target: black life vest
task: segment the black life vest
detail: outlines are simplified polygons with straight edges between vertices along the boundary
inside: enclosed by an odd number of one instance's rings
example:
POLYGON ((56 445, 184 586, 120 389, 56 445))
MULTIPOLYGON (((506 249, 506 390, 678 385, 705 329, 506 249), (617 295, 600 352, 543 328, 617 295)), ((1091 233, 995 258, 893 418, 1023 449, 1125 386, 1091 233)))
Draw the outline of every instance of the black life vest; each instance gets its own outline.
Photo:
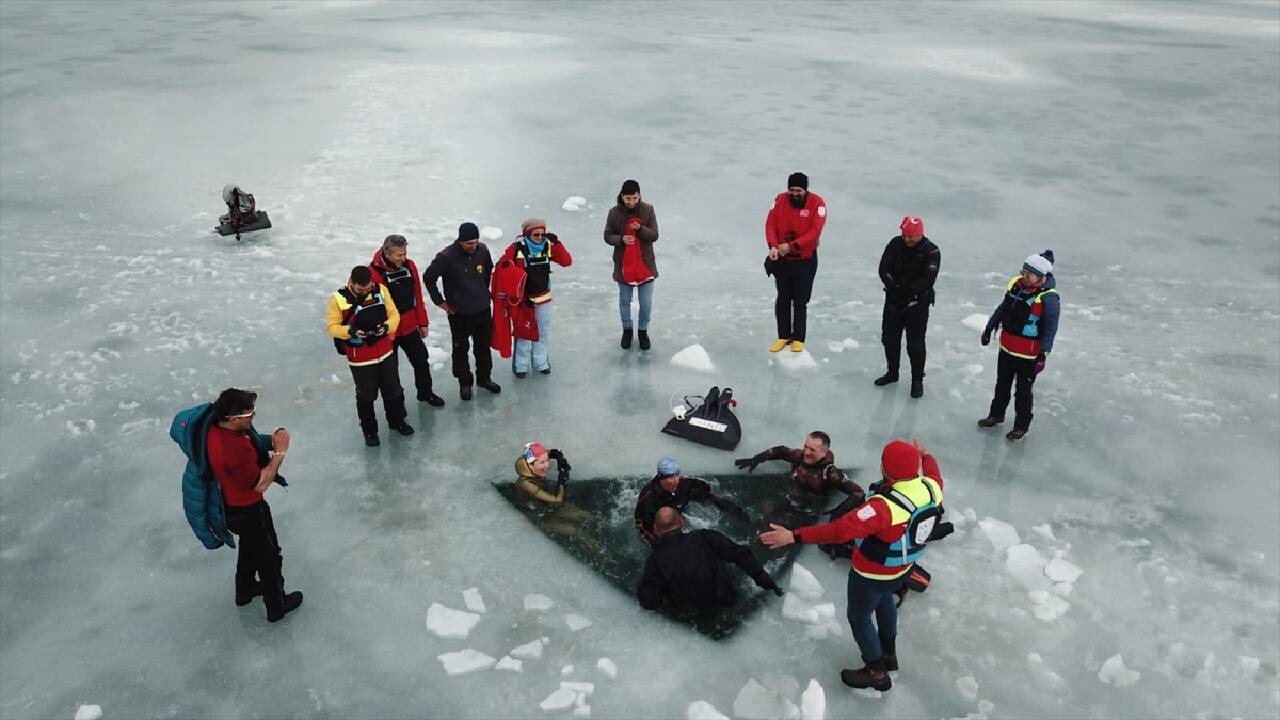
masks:
POLYGON ((350 328, 351 336, 348 340, 334 338, 335 350, 341 355, 346 355, 346 345, 359 346, 365 344, 365 339, 354 336, 355 330, 374 331, 379 325, 387 323, 386 307, 380 289, 376 287, 361 300, 358 300, 345 285, 336 291, 346 301, 347 307, 342 309, 342 321, 350 328))
POLYGON ((397 309, 401 313, 406 313, 416 308, 416 284, 419 280, 410 269, 407 259, 399 269, 391 269, 390 265, 376 267, 382 275, 386 286, 397 309))
POLYGON ((517 250, 516 257, 523 259, 526 274, 525 293, 526 297, 533 297, 545 293, 549 289, 552 242, 550 238, 544 239, 545 245, 541 253, 535 253, 523 237, 516 241, 517 250))

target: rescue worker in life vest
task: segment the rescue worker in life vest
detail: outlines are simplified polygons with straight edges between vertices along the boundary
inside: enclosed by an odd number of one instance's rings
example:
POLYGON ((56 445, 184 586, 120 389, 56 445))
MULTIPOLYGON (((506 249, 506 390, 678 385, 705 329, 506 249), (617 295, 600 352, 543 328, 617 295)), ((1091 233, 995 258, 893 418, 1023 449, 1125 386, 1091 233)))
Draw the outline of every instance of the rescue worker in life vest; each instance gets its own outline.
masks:
POLYGON ((1016 390, 1014 427, 1005 436, 1011 442, 1021 442, 1027 434, 1033 415, 1033 385, 1038 375, 1045 367, 1048 354, 1052 351, 1060 317, 1060 301, 1053 272, 1054 255, 1051 249, 1029 256, 1024 263, 1020 274, 1009 281, 1005 297, 990 317, 981 337, 982 346, 988 346, 994 329, 1001 327, 995 393, 987 416, 977 421, 978 426, 985 429, 1002 425, 1010 398, 1010 388, 1016 379, 1016 390))
POLYGON ((764 569, 748 548, 736 543, 717 531, 705 529, 684 533, 681 513, 673 507, 667 506, 657 510, 654 522, 655 536, 651 542, 652 551, 645 564, 644 572, 637 589, 638 602, 646 609, 657 610, 665 604, 676 612, 695 612, 732 606, 737 601, 736 582, 727 565, 731 563, 752 578, 756 585, 782 597, 783 591, 764 569))
POLYGON ((830 523, 791 530, 775 524, 759 538, 768 547, 777 548, 794 543, 841 543, 855 540, 847 591, 847 616, 864 664, 863 668, 841 670, 841 680, 850 687, 888 691, 893 684, 887 672, 899 669, 896 653, 897 617, 894 592, 922 553, 940 517, 943 498, 943 482, 937 461, 917 438, 913 445, 897 439, 887 444, 882 453, 882 483, 860 508, 830 523))
POLYGON ((399 380, 396 350, 392 339, 397 333, 400 317, 393 299, 385 286, 375 283, 368 266, 356 266, 351 272, 347 284, 332 294, 327 309, 327 327, 340 354, 345 354, 355 383, 357 413, 367 447, 377 447, 380 443, 373 403, 380 393, 388 426, 403 436, 413 435, 414 430, 407 422, 403 390, 399 380))
POLYGON ((413 260, 407 258, 407 240, 401 235, 393 234, 386 237, 380 250, 375 253, 369 265, 375 282, 388 288, 400 316, 400 326, 394 338, 394 346, 403 352, 413 368, 418 402, 425 402, 434 407, 441 407, 445 404, 443 399, 434 393, 428 351, 424 341, 428 334, 429 321, 422 293, 417 267, 413 260))
POLYGON ((658 462, 656 476, 641 491, 638 497, 634 515, 636 527, 643 541, 649 544, 656 535, 654 521, 657 511, 663 507, 672 507, 683 513, 688 504, 694 501, 711 503, 723 512, 732 514, 744 521, 752 520, 743 509, 731 501, 716 495, 706 481, 699 478, 683 476, 674 458, 665 457, 658 462))

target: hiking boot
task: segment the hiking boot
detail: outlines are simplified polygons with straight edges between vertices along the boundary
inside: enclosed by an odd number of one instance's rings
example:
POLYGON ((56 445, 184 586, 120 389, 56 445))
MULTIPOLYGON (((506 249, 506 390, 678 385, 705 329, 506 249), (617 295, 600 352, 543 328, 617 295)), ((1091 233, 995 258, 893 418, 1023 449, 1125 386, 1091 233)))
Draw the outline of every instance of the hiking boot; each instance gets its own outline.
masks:
POLYGON ((882 661, 885 672, 895 672, 899 670, 896 654, 896 636, 887 638, 882 636, 880 638, 882 649, 882 661))
POLYGON ((268 612, 267 621, 273 623, 280 621, 287 614, 301 605, 303 601, 303 594, 300 590, 285 594, 281 611, 278 615, 268 612))
POLYGON ((499 394, 501 391, 501 386, 491 380, 483 381, 477 383, 478 386, 494 394, 499 394))
POLYGON ((402 420, 400 423, 392 427, 394 430, 402 436, 410 436, 414 434, 414 428, 402 420))
POLYGON ((378 433, 364 434, 364 440, 366 447, 378 447, 380 444, 378 433))
POLYGON ((987 429, 1001 426, 1004 422, 1003 418, 986 417, 977 421, 978 427, 987 429))
POLYGON ((898 382, 900 376, 895 372, 886 372, 884 375, 874 380, 874 385, 880 387, 885 386, 889 384, 898 382))
POLYGON ((871 688, 883 692, 889 690, 892 686, 892 681, 885 671, 882 659, 869 663, 863 668, 856 670, 846 669, 841 671, 841 679, 843 683, 850 687, 861 689, 871 688))
POLYGON ((791 351, 798 353, 804 351, 804 342, 799 340, 792 340, 790 346, 791 351))
POLYGON ((518 379, 522 379, 526 378, 528 373, 527 372, 523 372, 517 371, 518 372, 514 372, 514 376, 518 379))
POLYGON ((647 351, 651 349, 651 344, 649 336, 646 330, 638 330, 639 346, 640 350, 647 351))
POLYGON ((470 401, 472 398, 472 387, 469 385, 460 386, 460 396, 461 400, 466 401, 470 401))
POLYGON ((633 330, 629 328, 623 329, 620 345, 622 349, 630 349, 632 345, 633 330))
POLYGON ((1022 441, 1026 436, 1028 431, 1024 429, 1017 429, 1015 428, 1006 434, 1006 439, 1010 442, 1016 443, 1022 441))
POLYGON ((260 596, 262 593, 260 582, 255 582, 252 587, 247 592, 243 594, 237 591, 235 598, 235 605, 242 607, 251 603, 255 597, 260 596))
POLYGON ((911 382, 910 397, 917 399, 923 396, 924 392, 922 380, 914 380, 911 382))
POLYGON ((779 352, 788 346, 792 342, 788 339, 778 338, 769 348, 769 352, 774 353, 779 352))
POLYGON ((418 393, 417 398, 419 402, 425 402, 434 407, 442 407, 446 404, 442 398, 431 391, 427 391, 426 393, 418 393))
POLYGON ((551 369, 552 368, 548 367, 538 371, 540 374, 547 375, 551 374, 551 369))

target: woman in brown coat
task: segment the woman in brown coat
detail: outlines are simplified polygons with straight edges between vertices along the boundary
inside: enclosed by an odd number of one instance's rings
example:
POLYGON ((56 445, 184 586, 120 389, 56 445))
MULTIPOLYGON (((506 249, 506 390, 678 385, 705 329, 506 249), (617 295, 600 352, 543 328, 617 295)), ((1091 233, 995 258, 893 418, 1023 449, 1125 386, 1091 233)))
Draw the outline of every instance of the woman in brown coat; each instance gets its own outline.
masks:
POLYGON ((619 305, 623 331, 620 347, 628 350, 632 344, 633 330, 631 308, 633 295, 638 294, 639 304, 638 333, 640 350, 650 350, 651 344, 647 331, 651 314, 654 279, 658 276, 653 246, 660 236, 653 206, 641 200, 640 187, 637 181, 629 179, 623 183, 615 206, 609 211, 603 233, 604 241, 613 247, 614 279, 619 284, 619 305))

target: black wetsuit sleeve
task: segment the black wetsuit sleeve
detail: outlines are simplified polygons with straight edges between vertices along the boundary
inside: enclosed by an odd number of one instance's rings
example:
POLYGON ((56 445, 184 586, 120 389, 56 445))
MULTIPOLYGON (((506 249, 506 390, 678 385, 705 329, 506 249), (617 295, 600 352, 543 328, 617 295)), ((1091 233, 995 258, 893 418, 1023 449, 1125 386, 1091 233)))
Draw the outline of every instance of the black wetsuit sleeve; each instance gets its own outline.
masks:
POLYGON ((912 294, 919 298, 925 298, 932 290, 940 269, 941 256, 940 249, 933 245, 928 252, 920 276, 911 285, 912 294))
POLYGON ((656 512, 649 496, 650 491, 646 489, 642 493, 637 502, 634 515, 635 519, 635 526, 642 540, 647 543, 653 538, 652 528, 653 518, 656 512))
POLYGON ((894 251, 894 242, 890 241, 885 247, 879 265, 879 276, 882 281, 885 291, 891 294, 896 290, 897 280, 892 276, 893 261, 896 253, 894 251))
POLYGON ((661 607, 663 600, 663 580, 658 570, 652 554, 646 561, 643 575, 637 589, 637 596, 641 606, 649 610, 656 610, 661 607))
POLYGON ((752 579, 759 587, 772 589, 776 584, 756 559, 749 549, 732 541, 720 533, 715 531, 707 530, 702 533, 702 538, 720 560, 733 563, 752 579))
POLYGON ((778 445, 770 448, 762 453, 767 460, 790 460, 792 449, 782 445, 778 445))
POLYGON ((839 489, 851 497, 858 498, 859 502, 865 498, 865 491, 856 483, 848 478, 842 470, 833 465, 828 467, 824 474, 825 484, 828 488, 839 489))

